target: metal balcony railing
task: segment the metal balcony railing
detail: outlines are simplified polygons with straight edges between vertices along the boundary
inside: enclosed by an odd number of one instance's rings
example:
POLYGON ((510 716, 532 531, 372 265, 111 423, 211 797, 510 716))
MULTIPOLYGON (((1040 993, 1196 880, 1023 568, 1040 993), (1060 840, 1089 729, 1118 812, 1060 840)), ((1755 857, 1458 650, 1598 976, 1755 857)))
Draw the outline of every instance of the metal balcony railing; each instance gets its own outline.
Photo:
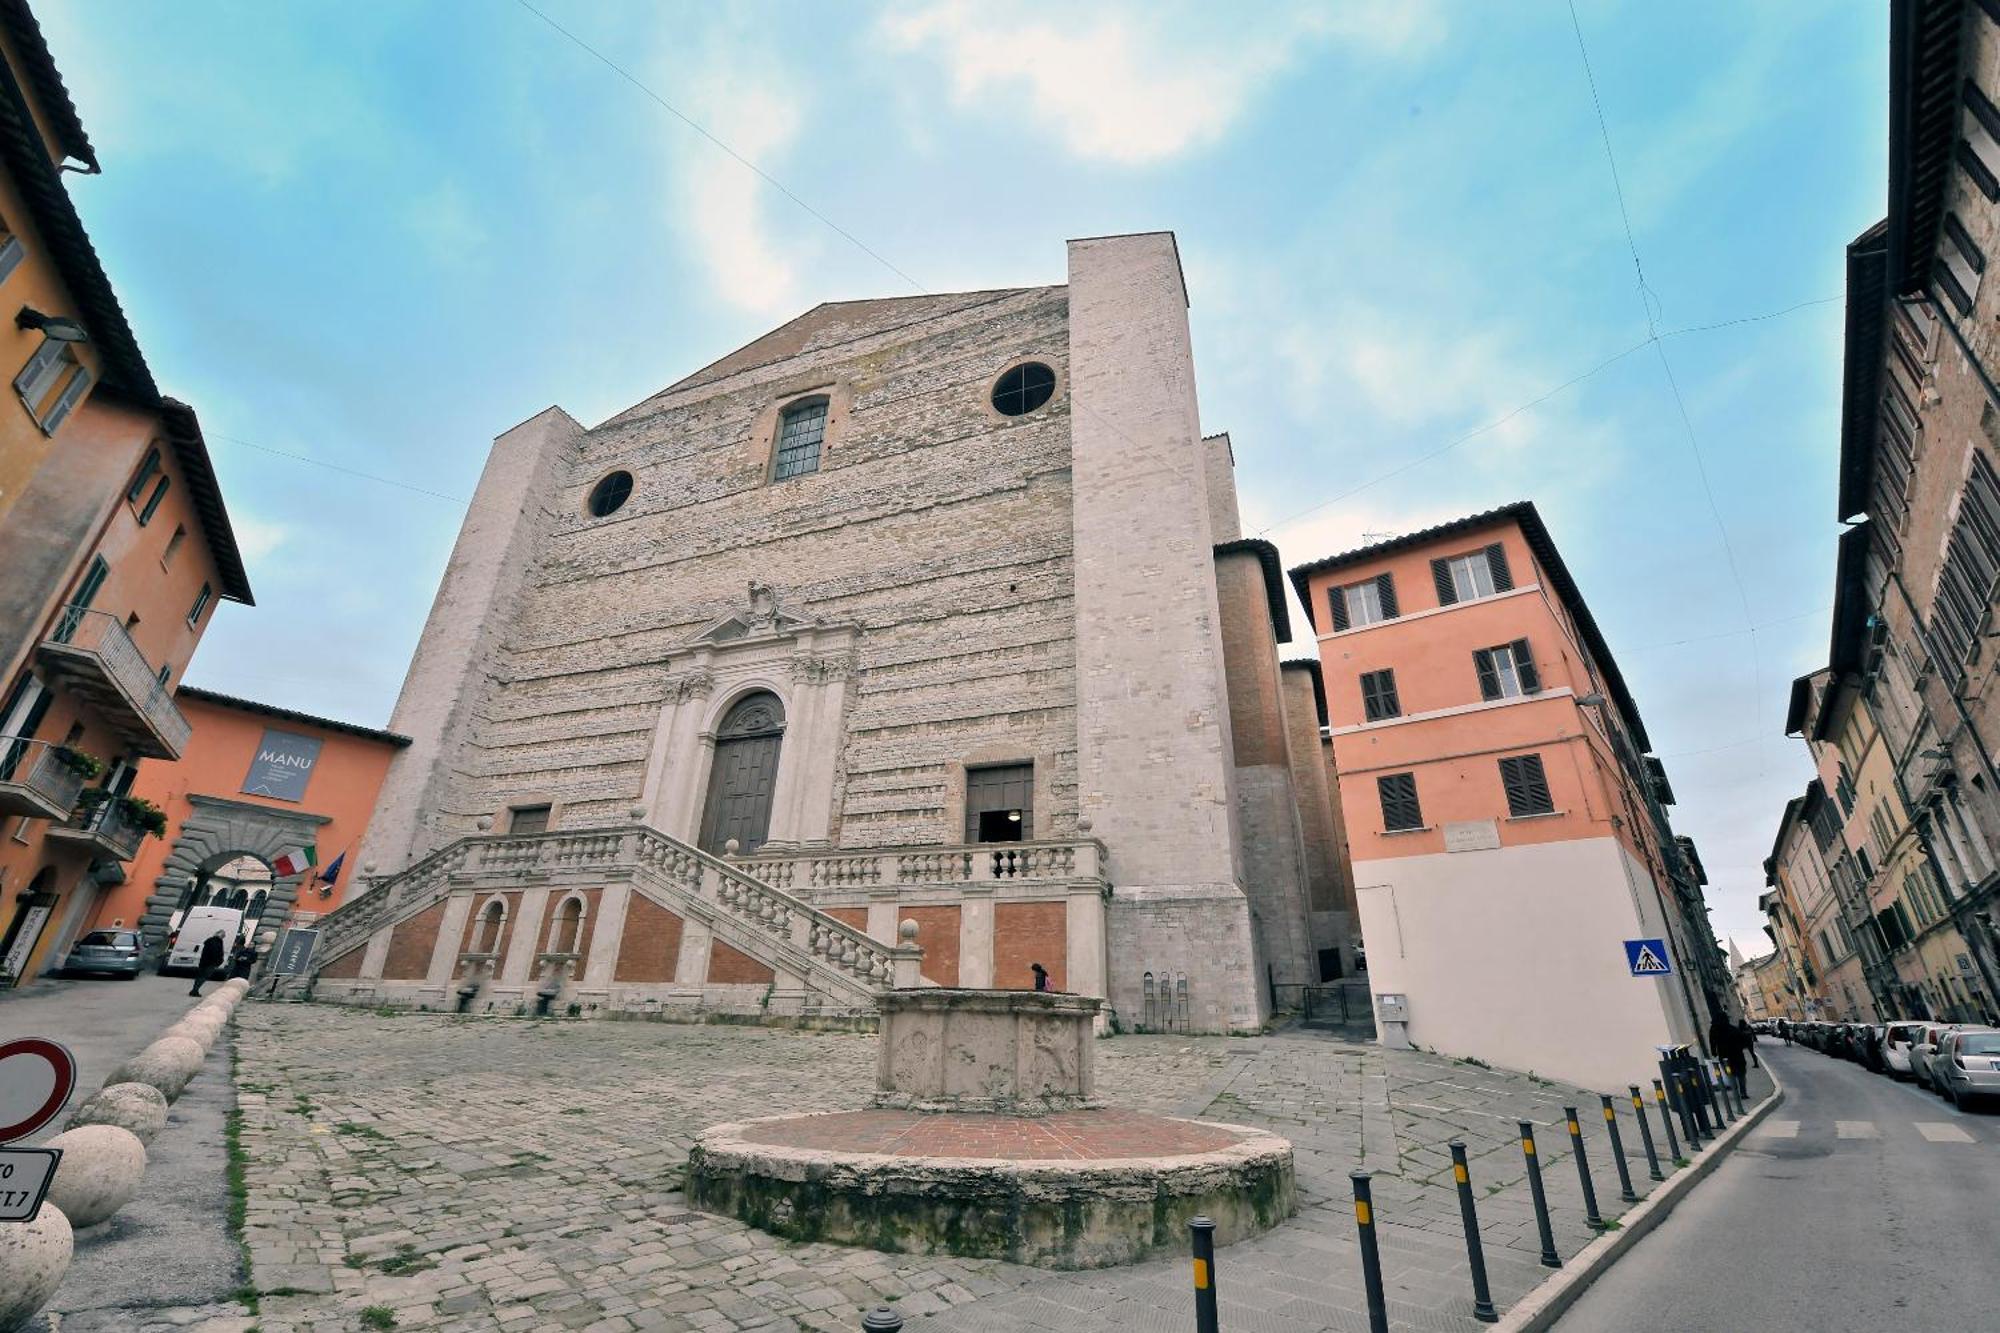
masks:
POLYGON ((12 737, 0 738, 0 813, 58 820, 66 819, 74 808, 85 781, 83 774, 63 761, 56 746, 48 742, 12 737))
POLYGON ((108 722, 128 740, 136 754, 147 757, 178 758, 191 734, 191 725, 119 619, 105 612, 72 605, 63 609, 50 636, 39 646, 42 660, 68 687, 87 698, 108 722))
POLYGON ((95 805, 78 810, 69 820, 49 828, 47 836, 62 841, 86 843, 99 857, 121 862, 131 860, 137 853, 145 832, 126 812, 120 799, 113 796, 95 805))

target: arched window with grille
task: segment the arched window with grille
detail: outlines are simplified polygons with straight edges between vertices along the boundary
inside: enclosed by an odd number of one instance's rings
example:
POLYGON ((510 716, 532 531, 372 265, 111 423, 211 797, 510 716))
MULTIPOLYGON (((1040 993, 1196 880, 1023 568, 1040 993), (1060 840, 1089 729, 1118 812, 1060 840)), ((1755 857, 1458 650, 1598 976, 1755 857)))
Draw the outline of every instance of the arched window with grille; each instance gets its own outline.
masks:
POLYGON ((830 402, 825 396, 819 396, 790 403, 780 414, 774 454, 772 480, 778 481, 819 471, 830 402))

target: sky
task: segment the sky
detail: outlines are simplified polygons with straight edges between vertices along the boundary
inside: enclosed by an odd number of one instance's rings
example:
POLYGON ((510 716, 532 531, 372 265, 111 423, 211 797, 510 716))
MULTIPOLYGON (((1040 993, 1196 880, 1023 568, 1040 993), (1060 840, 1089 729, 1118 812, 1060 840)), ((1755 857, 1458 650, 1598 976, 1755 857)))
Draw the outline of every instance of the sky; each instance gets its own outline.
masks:
POLYGON ((186 678, 193 684, 371 725, 384 725, 492 437, 554 402, 594 424, 822 300, 1061 283, 1066 237, 1171 228, 1187 270, 1204 429, 1232 432, 1247 531, 1275 540, 1288 566, 1519 498, 1536 501, 1623 668, 1679 799, 1674 820, 1702 848, 1717 931, 1760 953, 1762 868, 1783 805, 1811 776, 1803 744, 1780 735, 1789 680, 1825 664, 1834 555, 1844 245, 1885 213, 1886 8, 1862 3, 1576 1, 1407 0, 1290 5, 708 4, 626 0, 441 0, 396 4, 82 0, 37 8, 105 172, 67 180, 159 382, 199 409, 259 603, 221 607, 186 678))

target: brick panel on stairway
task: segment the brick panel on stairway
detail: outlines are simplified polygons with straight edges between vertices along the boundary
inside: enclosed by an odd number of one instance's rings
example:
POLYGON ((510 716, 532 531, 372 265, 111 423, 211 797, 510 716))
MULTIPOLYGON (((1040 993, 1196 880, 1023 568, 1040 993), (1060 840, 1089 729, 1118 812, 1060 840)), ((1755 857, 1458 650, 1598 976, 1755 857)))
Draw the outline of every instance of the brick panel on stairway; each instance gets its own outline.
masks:
POLYGON ((629 903, 613 979, 622 982, 674 982, 684 923, 682 918, 641 894, 634 894, 629 903))
POLYGON ((717 939, 712 945, 707 980, 713 984, 747 983, 752 984, 769 984, 776 978, 772 969, 717 939))

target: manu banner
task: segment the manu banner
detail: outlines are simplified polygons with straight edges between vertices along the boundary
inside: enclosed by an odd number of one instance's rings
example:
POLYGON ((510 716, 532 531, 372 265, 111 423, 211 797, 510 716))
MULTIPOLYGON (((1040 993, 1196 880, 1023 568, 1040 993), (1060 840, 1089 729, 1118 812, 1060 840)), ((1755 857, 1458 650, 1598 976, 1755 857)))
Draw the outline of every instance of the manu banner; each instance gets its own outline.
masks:
POLYGON ((297 802, 303 799, 309 778, 322 746, 321 739, 273 729, 266 729, 241 789, 243 793, 297 802))

